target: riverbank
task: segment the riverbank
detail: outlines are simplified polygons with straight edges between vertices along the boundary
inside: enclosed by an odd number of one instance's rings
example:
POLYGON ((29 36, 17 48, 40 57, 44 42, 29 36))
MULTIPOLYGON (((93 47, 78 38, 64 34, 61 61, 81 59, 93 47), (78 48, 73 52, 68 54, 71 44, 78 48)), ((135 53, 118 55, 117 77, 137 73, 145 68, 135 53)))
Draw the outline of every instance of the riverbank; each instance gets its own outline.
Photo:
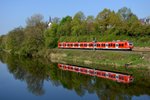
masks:
POLYGON ((52 50, 47 50, 46 54, 45 52, 45 57, 53 62, 69 64, 75 64, 86 66, 93 68, 99 69, 110 70, 125 71, 127 67, 128 68, 145 69, 146 69, 150 70, 150 66, 149 68, 150 62, 150 52, 142 52, 124 51, 113 51, 95 50, 86 50, 62 49, 50 49, 52 50))
MULTIPOLYGON (((132 51, 119 51, 101 50, 88 50, 70 49, 60 49, 56 48, 54 49, 44 49, 37 53, 32 55, 32 57, 36 59, 37 58, 42 57, 40 58, 46 59, 53 62, 60 63, 75 65, 82 66, 86 66, 92 68, 103 70, 107 70, 123 72, 129 72, 130 74, 131 69, 133 69, 133 71, 140 70, 150 70, 150 52, 148 51, 139 51, 142 49, 136 49, 132 51), (128 70, 129 68, 130 70, 128 70)), ((14 54, 21 55, 17 53, 16 53, 14 54)))

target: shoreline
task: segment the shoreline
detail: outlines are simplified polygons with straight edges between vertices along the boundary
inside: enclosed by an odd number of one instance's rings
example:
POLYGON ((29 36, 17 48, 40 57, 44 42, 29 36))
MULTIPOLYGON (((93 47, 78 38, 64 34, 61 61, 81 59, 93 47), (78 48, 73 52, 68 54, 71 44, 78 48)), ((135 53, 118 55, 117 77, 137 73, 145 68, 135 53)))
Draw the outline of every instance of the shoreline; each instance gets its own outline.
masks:
MULTIPOLYGON (((82 50, 58 49, 50 49, 52 50, 48 50, 49 53, 46 54, 45 57, 46 58, 54 62, 61 63, 70 64, 74 63, 73 64, 85 65, 89 67, 91 67, 91 65, 95 65, 96 67, 93 68, 99 68, 98 66, 111 66, 116 69, 126 68, 142 68, 150 70, 150 66, 149 68, 150 62, 150 52, 142 52, 124 51, 114 51, 96 50, 82 50), (125 66, 126 63, 129 66, 125 66)), ((105 67, 100 67, 100 68, 104 69, 103 68, 105 69, 105 67)))

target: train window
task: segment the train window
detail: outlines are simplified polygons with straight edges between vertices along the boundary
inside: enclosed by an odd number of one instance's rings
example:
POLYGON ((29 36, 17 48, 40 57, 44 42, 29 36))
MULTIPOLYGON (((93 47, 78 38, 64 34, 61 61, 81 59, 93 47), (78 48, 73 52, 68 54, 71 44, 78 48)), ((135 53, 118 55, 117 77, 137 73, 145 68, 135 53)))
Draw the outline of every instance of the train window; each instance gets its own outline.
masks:
POLYGON ((106 76, 105 72, 104 74, 103 72, 102 76, 106 76))
POLYGON ((87 47, 87 44, 84 44, 85 47, 87 47))
POLYGON ((118 78, 118 76, 115 77, 118 78))
POLYGON ((115 44, 113 44, 113 47, 115 47, 115 44))
POLYGON ((131 42, 128 43, 130 44, 128 45, 133 46, 133 43, 131 42))
POLYGON ((89 44, 89 46, 93 46, 93 44, 89 44))
POLYGON ((119 79, 124 80, 124 77, 122 76, 120 76, 119 79))

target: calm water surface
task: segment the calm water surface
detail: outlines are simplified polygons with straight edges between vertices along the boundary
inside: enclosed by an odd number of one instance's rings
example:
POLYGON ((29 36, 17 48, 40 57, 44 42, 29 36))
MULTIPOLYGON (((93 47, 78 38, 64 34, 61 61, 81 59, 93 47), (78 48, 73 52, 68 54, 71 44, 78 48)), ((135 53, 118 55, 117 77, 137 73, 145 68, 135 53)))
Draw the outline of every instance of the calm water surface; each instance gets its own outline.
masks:
POLYGON ((43 61, 40 59, 27 59, 9 56, 4 55, 6 56, 0 56, 0 100, 51 100, 49 99, 56 100, 61 100, 59 99, 68 100, 81 100, 79 99, 88 100, 115 100, 113 99, 120 100, 150 100, 150 81, 144 78, 139 79, 135 79, 134 83, 128 84, 118 83, 113 81, 90 76, 62 70, 57 67, 57 64, 51 63, 52 62, 43 61))

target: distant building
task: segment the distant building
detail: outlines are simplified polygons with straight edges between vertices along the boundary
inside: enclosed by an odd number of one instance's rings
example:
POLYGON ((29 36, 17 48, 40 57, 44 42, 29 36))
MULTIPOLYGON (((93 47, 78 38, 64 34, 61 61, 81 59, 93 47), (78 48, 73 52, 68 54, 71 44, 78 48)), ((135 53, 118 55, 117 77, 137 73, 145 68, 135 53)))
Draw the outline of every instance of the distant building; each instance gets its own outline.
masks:
POLYGON ((48 28, 50 28, 52 24, 51 16, 50 18, 49 16, 48 28))
POLYGON ((147 18, 140 19, 141 23, 144 25, 150 25, 150 17, 145 17, 147 18))

